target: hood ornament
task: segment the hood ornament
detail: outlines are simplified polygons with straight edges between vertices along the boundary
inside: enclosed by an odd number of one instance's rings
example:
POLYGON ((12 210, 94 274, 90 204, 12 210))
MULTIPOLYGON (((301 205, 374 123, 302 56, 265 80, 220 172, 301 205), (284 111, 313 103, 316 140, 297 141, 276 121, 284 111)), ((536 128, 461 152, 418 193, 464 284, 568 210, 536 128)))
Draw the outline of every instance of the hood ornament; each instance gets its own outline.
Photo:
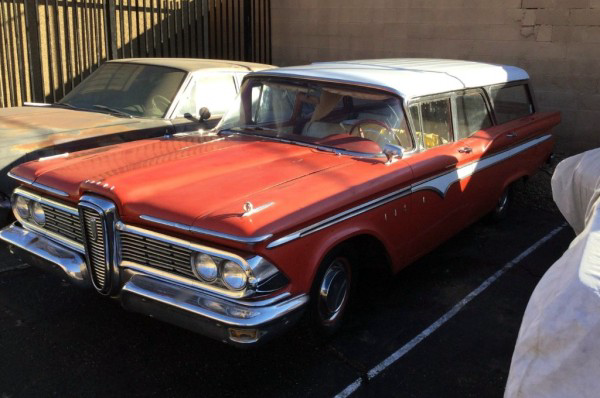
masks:
POLYGON ((248 200, 245 204, 244 202, 243 208, 244 214, 243 212, 242 217, 247 217, 251 215, 255 214, 270 207, 275 204, 273 203, 275 202, 270 202, 268 203, 255 208, 253 204, 249 201, 248 200))

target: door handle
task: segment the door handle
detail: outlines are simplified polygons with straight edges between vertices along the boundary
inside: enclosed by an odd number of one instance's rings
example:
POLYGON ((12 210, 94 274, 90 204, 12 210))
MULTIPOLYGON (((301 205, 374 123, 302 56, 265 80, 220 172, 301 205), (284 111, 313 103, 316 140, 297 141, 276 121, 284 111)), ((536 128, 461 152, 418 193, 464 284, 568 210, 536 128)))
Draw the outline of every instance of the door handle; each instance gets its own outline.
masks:
POLYGON ((512 133, 508 133, 507 132, 506 137, 511 138, 515 138, 519 135, 515 132, 510 132, 512 133))
POLYGON ((467 146, 460 148, 458 150, 459 153, 470 153, 472 152, 472 148, 467 146))

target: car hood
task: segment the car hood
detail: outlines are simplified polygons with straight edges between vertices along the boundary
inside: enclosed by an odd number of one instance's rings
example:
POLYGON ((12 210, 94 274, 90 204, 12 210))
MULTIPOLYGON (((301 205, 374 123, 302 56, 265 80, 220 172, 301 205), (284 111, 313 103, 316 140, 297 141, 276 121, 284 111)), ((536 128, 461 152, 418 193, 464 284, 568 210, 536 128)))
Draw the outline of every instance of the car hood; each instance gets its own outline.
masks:
POLYGON ((104 134, 121 132, 139 128, 147 120, 141 119, 132 119, 120 117, 98 112, 90 112, 47 106, 26 106, 0 109, 0 156, 17 153, 27 153, 37 149, 104 134))
MULTIPOLYGON (((180 224, 243 237, 272 233, 327 211, 339 208, 340 203, 355 200, 370 190, 366 184, 376 171, 356 172, 356 159, 297 145, 252 137, 236 136, 216 139, 197 135, 190 135, 185 137, 145 140, 75 153, 66 158, 30 162, 13 169, 14 174, 63 191, 75 202, 86 192, 93 192, 112 199, 118 204, 121 217, 126 222, 142 224, 141 214, 180 224), (266 207, 250 216, 243 216, 245 202, 251 202, 255 208, 266 207)), ((375 160, 369 165, 383 167, 383 161, 375 160)))

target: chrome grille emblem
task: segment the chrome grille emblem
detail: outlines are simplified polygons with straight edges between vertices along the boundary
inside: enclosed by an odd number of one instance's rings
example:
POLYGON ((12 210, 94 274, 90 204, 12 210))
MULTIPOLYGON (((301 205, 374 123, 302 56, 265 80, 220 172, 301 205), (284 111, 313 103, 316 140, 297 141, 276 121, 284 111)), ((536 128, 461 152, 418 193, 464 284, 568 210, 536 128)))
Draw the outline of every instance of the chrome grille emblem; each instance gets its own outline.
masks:
POLYGON ((90 225, 90 239, 95 242, 97 242, 98 238, 97 227, 96 221, 97 220, 93 219, 89 221, 90 225))
POLYGON ((111 294, 118 284, 118 270, 115 266, 115 256, 114 252, 115 242, 116 207, 112 201, 93 195, 84 195, 78 205, 82 232, 86 256, 86 261, 89 274, 92 283, 98 292, 105 295, 111 294))

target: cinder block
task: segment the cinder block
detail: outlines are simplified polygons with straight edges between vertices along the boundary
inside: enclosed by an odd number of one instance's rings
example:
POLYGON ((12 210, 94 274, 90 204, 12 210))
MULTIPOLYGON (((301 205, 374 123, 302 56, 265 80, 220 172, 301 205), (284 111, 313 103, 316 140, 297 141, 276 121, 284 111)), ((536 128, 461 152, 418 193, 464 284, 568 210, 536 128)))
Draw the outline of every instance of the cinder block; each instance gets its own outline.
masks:
POLYGON ((500 41, 521 40, 524 38, 521 33, 521 26, 513 23, 512 24, 496 25, 490 26, 487 32, 486 38, 487 40, 500 41))
POLYGON ((526 10, 520 23, 524 26, 531 26, 535 25, 536 21, 536 11, 534 10, 526 10))
POLYGON ((545 25, 569 25, 569 10, 565 8, 566 9, 543 9, 535 10, 535 23, 545 25))
POLYGON ((528 9, 543 8, 552 8, 556 6, 557 0, 522 0, 522 8, 528 9))
POLYGON ((585 9, 590 7, 590 0, 557 0, 557 8, 583 9, 585 9))
POLYGON ((594 69, 598 69, 598 63, 600 60, 600 51, 598 51, 598 44, 594 43, 569 43, 567 55, 570 59, 576 59, 578 58, 590 60, 592 59, 596 60, 594 69))
POLYGON ((535 27, 535 31, 536 41, 541 42, 550 42, 552 38, 552 31, 553 27, 550 25, 538 25, 535 27))
POLYGON ((569 26, 553 26, 552 33, 552 41, 555 42, 566 42, 571 40, 571 38, 573 27, 569 26))
POLYGON ((575 10, 571 10, 570 15, 570 19, 573 25, 579 25, 600 26, 600 9, 589 9, 581 10, 577 9, 575 10))

